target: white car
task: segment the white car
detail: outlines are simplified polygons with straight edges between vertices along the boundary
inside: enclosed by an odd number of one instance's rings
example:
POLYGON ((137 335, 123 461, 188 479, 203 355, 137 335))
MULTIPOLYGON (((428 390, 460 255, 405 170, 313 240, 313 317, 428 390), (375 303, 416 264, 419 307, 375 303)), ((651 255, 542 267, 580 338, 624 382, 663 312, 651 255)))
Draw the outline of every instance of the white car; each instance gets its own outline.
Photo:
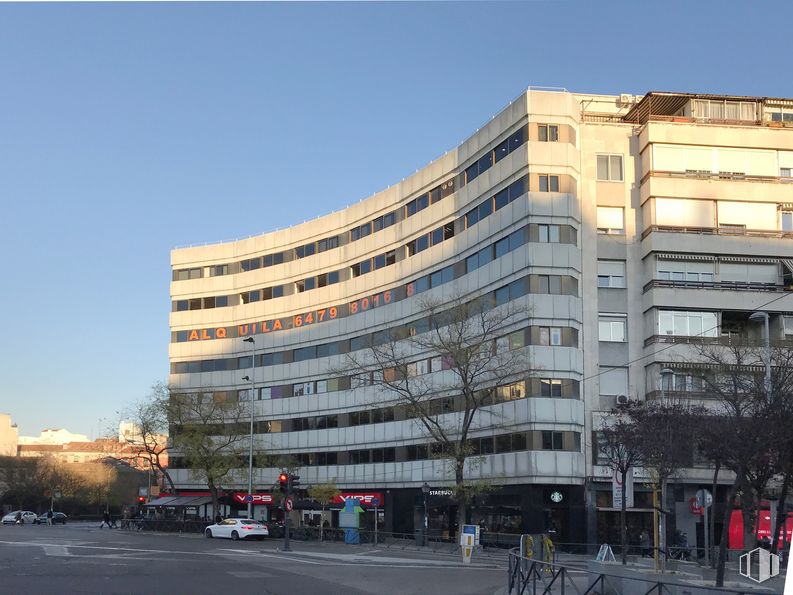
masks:
POLYGON ((17 514, 21 512, 21 518, 24 523, 32 523, 37 520, 38 516, 36 513, 29 511, 14 511, 9 513, 2 518, 2 524, 7 525, 11 525, 16 523, 17 514))
POLYGON ((207 538, 220 537, 235 540, 251 538, 261 540, 270 535, 267 527, 258 521, 251 519, 228 518, 220 522, 206 527, 204 534, 207 538))

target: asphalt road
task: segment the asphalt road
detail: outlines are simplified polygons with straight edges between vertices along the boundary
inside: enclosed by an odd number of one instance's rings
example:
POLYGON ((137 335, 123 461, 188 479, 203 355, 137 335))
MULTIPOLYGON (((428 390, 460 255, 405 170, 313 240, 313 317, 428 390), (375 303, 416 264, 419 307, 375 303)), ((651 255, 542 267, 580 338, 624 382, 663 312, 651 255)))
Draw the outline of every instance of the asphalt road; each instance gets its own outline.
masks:
POLYGON ((269 540, 262 542, 235 542, 192 535, 161 534, 101 529, 94 523, 75 523, 64 526, 0 526, 0 595, 31 594, 141 594, 150 595, 252 593, 259 595, 302 594, 465 595, 492 594, 504 586, 506 578, 505 559, 493 558, 477 560, 469 567, 461 565, 460 557, 384 548, 293 542, 293 552, 279 552, 283 540, 269 540))

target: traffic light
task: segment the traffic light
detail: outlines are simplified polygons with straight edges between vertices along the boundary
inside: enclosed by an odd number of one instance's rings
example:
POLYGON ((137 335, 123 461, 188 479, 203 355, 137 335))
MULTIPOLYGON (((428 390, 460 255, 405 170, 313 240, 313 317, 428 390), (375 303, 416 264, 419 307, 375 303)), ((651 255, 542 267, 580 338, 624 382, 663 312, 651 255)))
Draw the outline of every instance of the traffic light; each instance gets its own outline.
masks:
POLYGON ((279 490, 284 494, 288 494, 289 482, 289 475, 283 471, 279 476, 279 490))
POLYGON ((138 496, 137 500, 139 504, 141 504, 145 503, 146 499, 146 497, 141 495, 142 496, 138 496))
POLYGON ((290 495, 298 488, 300 484, 300 475, 289 475, 288 487, 290 495))

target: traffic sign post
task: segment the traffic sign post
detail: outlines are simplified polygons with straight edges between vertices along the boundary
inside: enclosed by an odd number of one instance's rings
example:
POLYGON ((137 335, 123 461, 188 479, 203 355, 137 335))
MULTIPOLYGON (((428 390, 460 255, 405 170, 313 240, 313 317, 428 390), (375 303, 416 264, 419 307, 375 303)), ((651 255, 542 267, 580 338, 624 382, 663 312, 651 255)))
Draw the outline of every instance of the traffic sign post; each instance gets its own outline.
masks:
POLYGON ((711 493, 705 489, 699 489, 696 494, 696 503, 702 510, 704 526, 703 527, 705 554, 705 562, 706 568, 710 563, 710 545, 709 522, 709 509, 713 503, 713 498, 711 493))
POLYGON ((372 498, 371 502, 374 508, 374 516, 375 514, 374 523, 374 545, 378 545, 378 507, 380 503, 379 498, 375 497, 376 498, 372 498))
POLYGON ((284 501, 285 510, 289 512, 293 510, 294 505, 293 500, 291 497, 287 497, 284 501))

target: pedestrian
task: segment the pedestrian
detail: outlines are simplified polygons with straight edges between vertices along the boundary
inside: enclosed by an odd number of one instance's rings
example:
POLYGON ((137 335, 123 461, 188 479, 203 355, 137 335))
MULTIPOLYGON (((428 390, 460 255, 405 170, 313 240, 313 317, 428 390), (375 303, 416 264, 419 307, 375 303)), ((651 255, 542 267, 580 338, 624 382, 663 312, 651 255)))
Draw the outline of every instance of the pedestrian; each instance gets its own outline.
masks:
POLYGON ((54 525, 53 524, 53 512, 51 508, 47 513, 47 524, 50 526, 54 525))
POLYGON ((649 536, 646 530, 642 530, 639 537, 639 541, 641 553, 642 558, 650 556, 650 549, 649 536))
POLYGON ((101 524, 100 522, 100 529, 104 527, 105 523, 110 530, 111 526, 111 520, 109 510, 106 510, 103 514, 103 519, 101 524))
POLYGON ((110 524, 109 528, 118 528, 116 520, 116 519, 111 513, 109 514, 110 520, 110 524))
POLYGON ((15 523, 20 525, 24 525, 24 519, 22 515, 21 511, 17 511, 16 515, 15 516, 15 523))
POLYGON ((218 512, 215 516, 215 524, 219 524, 221 523, 223 519, 221 515, 218 512))

